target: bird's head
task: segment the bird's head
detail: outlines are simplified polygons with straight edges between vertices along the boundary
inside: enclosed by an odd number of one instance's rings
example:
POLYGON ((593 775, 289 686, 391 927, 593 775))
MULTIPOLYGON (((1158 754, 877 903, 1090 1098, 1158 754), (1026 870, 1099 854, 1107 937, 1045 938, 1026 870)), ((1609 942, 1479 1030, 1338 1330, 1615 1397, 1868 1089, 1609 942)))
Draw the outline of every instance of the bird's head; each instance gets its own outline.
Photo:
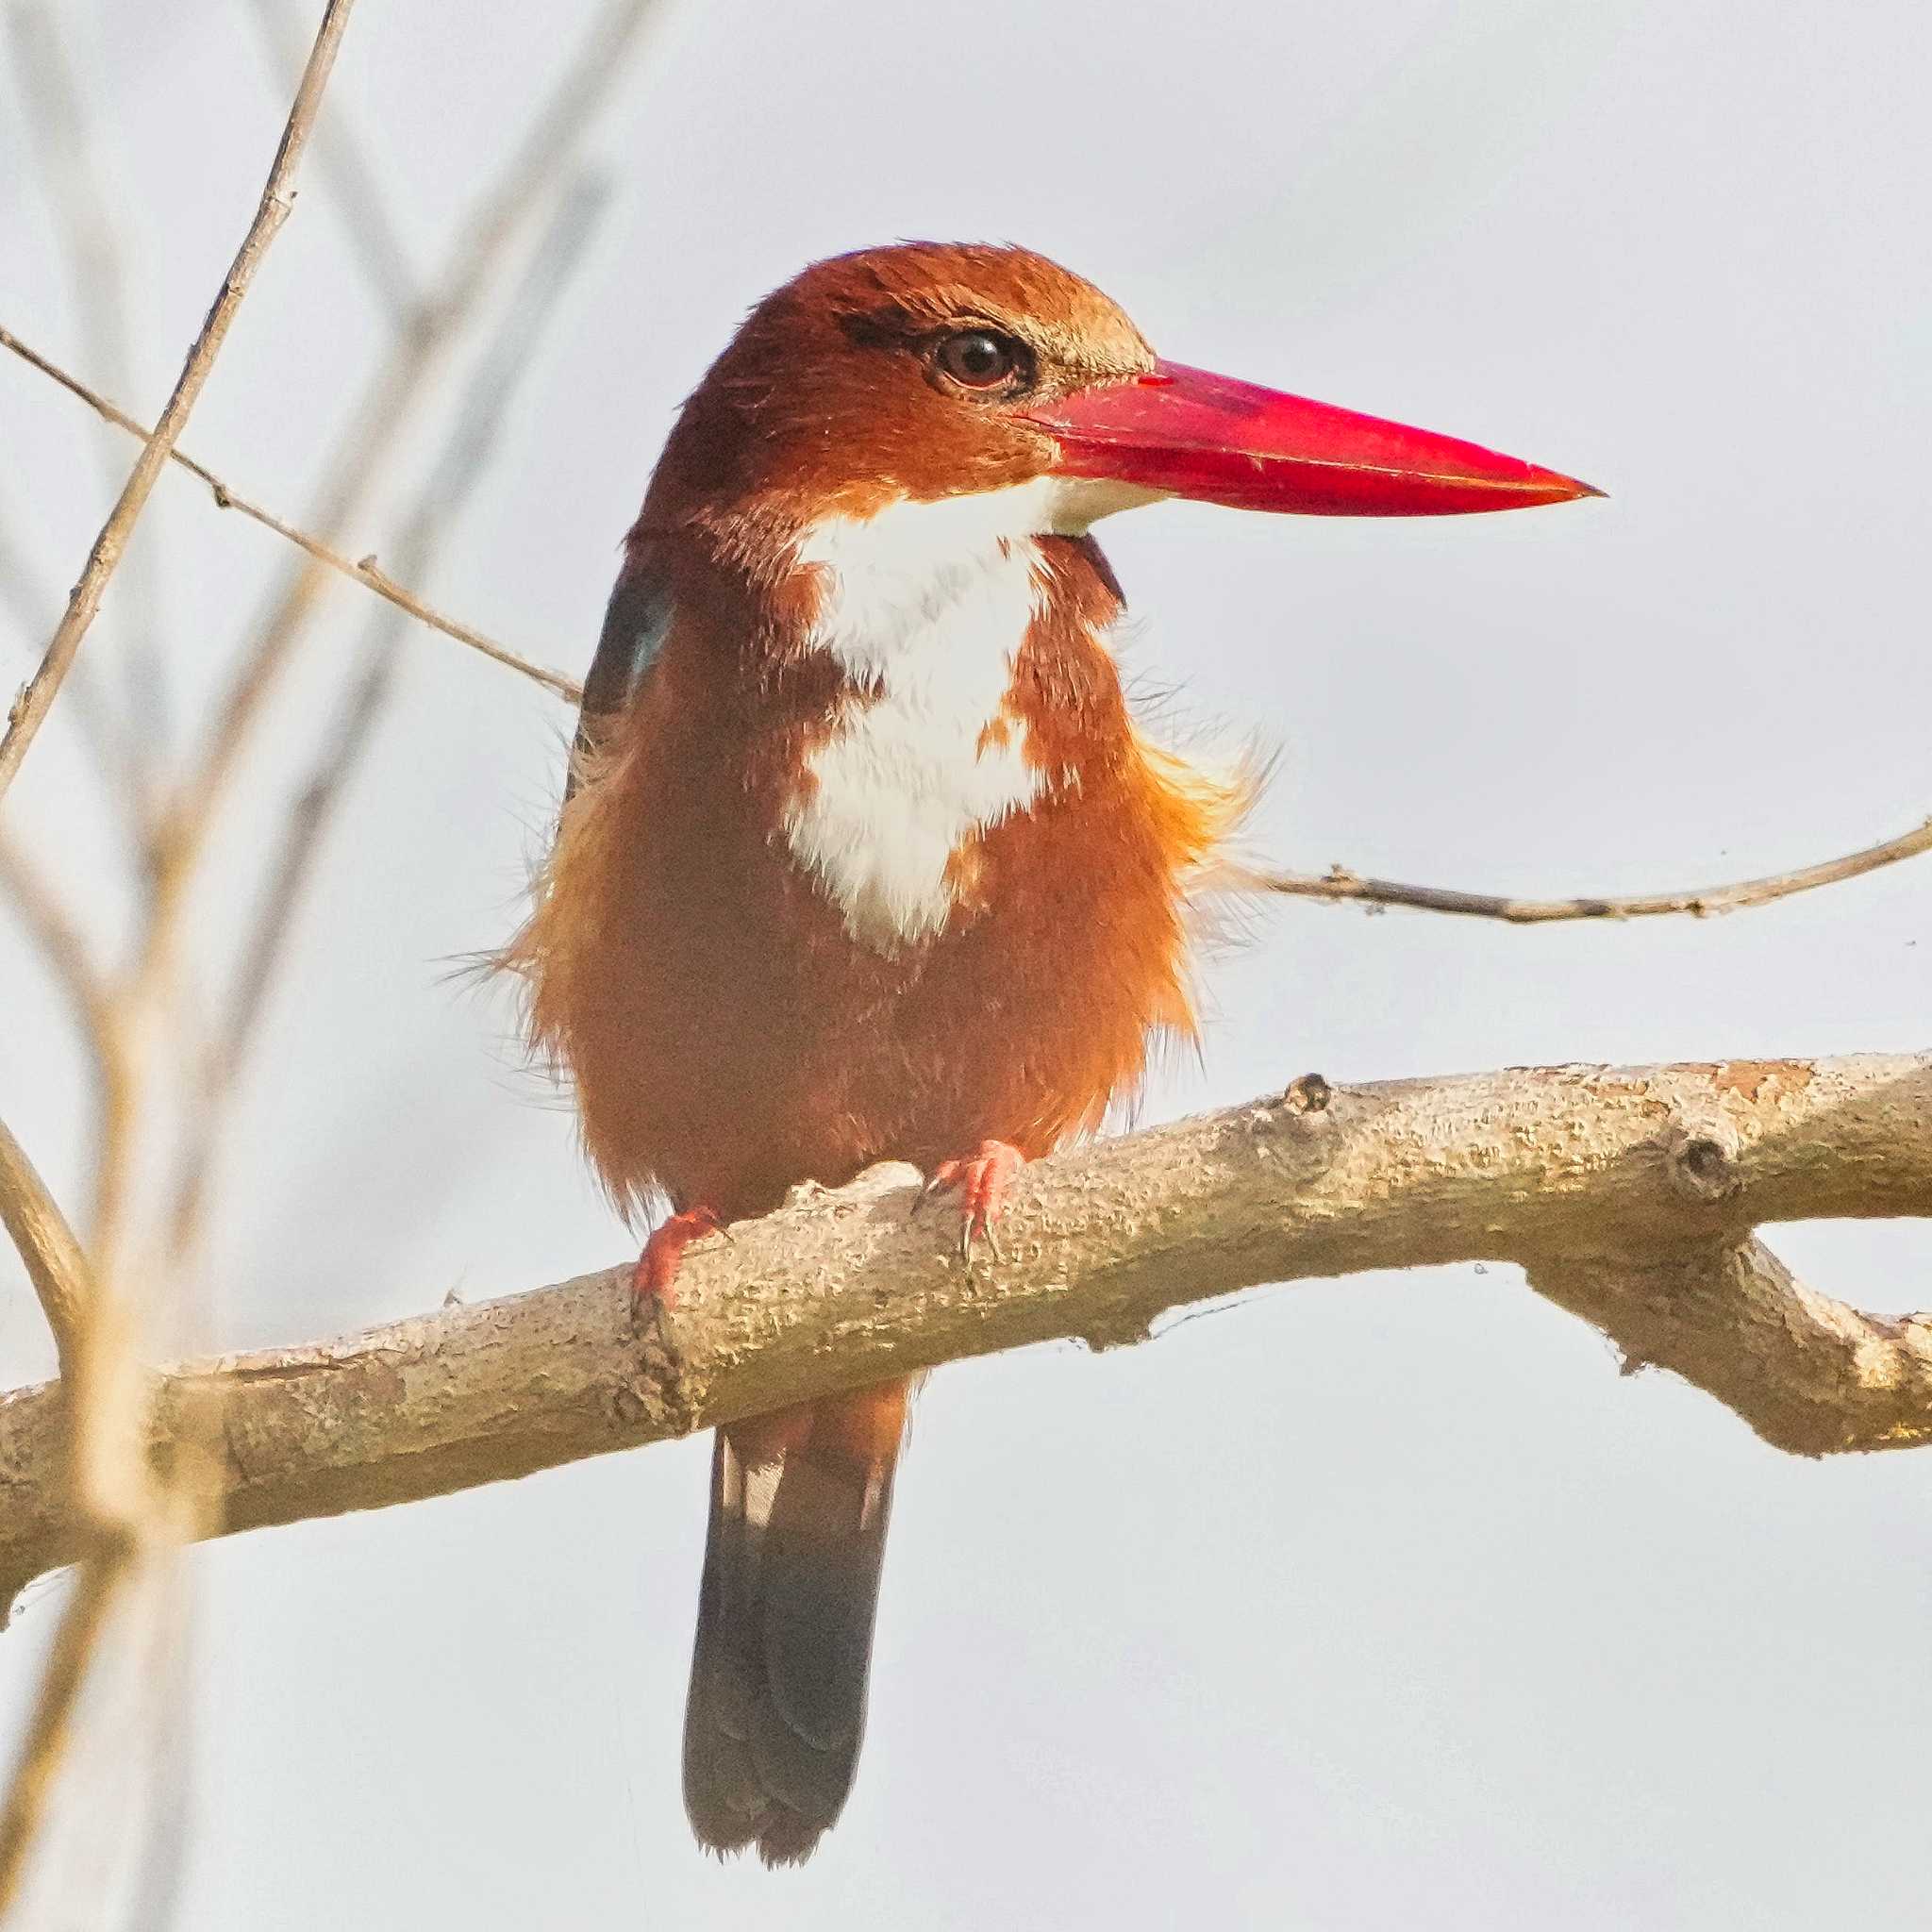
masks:
POLYGON ((1258 510, 1324 515, 1448 515, 1524 507, 1595 494, 1588 484, 1459 441, 1160 360, 1121 308, 1090 283, 1033 252, 1014 248, 906 242, 818 262, 759 304, 689 402, 659 476, 677 508, 784 502, 795 517, 867 517, 892 501, 929 500, 1031 485, 1040 534, 1083 531, 1100 514, 1173 495, 1258 510))

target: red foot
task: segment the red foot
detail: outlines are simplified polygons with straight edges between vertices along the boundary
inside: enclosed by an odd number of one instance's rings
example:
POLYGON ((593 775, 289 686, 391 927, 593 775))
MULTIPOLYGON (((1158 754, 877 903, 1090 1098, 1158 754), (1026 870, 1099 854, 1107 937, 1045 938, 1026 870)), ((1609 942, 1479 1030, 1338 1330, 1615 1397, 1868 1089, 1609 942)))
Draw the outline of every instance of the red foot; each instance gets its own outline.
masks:
POLYGON ((675 1279, 686 1247, 707 1235, 724 1232, 723 1224, 712 1208, 699 1207, 672 1215, 649 1234, 633 1274, 634 1307, 641 1315, 648 1307, 666 1312, 675 1307, 675 1279))
POLYGON ((935 1169, 919 1198, 919 1206, 941 1194, 956 1194, 961 1218, 960 1255, 970 1261, 974 1241, 983 1239, 995 1259, 1004 1259, 994 1228, 1010 1183, 1025 1161, 1025 1157, 1007 1142, 988 1139, 970 1156, 944 1160, 935 1169))

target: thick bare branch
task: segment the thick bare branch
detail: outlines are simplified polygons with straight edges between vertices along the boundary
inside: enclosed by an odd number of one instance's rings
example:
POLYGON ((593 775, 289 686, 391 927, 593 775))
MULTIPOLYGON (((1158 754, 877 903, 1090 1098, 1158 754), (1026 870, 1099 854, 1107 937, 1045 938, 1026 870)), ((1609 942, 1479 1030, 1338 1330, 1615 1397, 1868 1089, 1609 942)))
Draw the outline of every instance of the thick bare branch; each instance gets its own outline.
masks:
POLYGON ((188 357, 169 400, 97 538, 41 664, 14 704, 0 749, 0 795, 4 793, 56 698, 158 475, 199 397, 237 311, 271 242, 293 208, 293 178, 315 119, 355 0, 329 0, 252 222, 188 357))
MULTIPOLYGON (((415 1500, 663 1438, 968 1356, 1071 1336, 1099 1346, 1142 1339, 1165 1309, 1262 1283, 1486 1258, 1522 1264, 1534 1286, 1618 1341, 1633 1362, 1669 1367, 1727 1404, 1770 1443, 1803 1455, 1896 1446, 1932 1440, 1932 1318, 1873 1316, 1799 1287, 1752 1239, 1767 1222, 1932 1212, 1932 1055, 1643 1068, 1562 1067, 1332 1090, 1312 1075, 1254 1105, 1061 1154, 1024 1173, 1003 1224, 1004 1260, 961 1264, 938 1217, 909 1218, 912 1170, 886 1167, 838 1192, 808 1191, 780 1212, 691 1251, 664 1335, 631 1328, 626 1269, 314 1345, 231 1357, 173 1371, 160 1381, 154 1440, 165 1465, 186 1404, 223 1398, 226 1527, 242 1529, 415 1500)), ((52 1469, 58 1439, 49 1390, 0 1397, 0 1588, 20 1586, 75 1549, 52 1469)))

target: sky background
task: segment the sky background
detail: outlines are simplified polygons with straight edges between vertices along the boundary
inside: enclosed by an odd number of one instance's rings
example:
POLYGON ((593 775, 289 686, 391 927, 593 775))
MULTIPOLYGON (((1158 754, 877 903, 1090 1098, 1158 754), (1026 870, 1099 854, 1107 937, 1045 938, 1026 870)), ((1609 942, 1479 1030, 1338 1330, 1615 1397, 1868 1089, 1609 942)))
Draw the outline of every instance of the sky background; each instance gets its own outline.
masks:
MULTIPOLYGON (((941 1371, 924 1394, 896 1499, 864 1762, 846 1817, 803 1872, 708 1862, 686 1835, 676 1769, 709 1447, 665 1445, 407 1509, 234 1539, 194 1553, 196 1717, 183 1926, 973 1926, 1915 1927, 1925 1915, 1932 1456, 1795 1462, 1668 1377, 1620 1378, 1609 1344, 1491 1266, 1266 1290, 1135 1350, 1041 1349, 941 1371)), ((1124 662, 1196 738, 1259 736, 1282 754, 1253 842, 1274 860, 1522 893, 1660 889, 1782 869, 1896 833, 1926 811, 1925 450, 1932 428, 1932 18, 1920 4, 1538 0, 906 6, 687 0, 585 142, 613 192, 512 409, 502 456, 426 588, 491 633, 581 674, 629 523, 672 413, 752 300, 816 256, 901 236, 1024 241, 1093 277, 1169 356, 1478 440, 1597 482, 1610 500, 1524 516, 1415 524, 1288 522, 1168 505, 1102 527, 1134 612, 1124 662)), ((508 1003, 451 987, 446 961, 505 936, 558 791, 566 714, 545 694, 432 633, 408 634, 399 697, 337 825, 250 1083, 221 1199, 211 1327, 223 1346, 304 1340, 615 1263, 629 1245, 510 1044, 508 1003)), ((1629 1061, 1918 1048, 1932 1007, 1932 860, 1724 921, 1534 929, 1285 904, 1208 970, 1206 1051, 1156 1085, 1152 1119, 1239 1101, 1309 1068, 1346 1081, 1557 1060, 1629 1061)), ((131 408, 157 410, 251 210, 288 99, 245 6, 91 0, 67 13, 133 267, 131 408)), ((567 52, 587 5, 361 4, 325 108, 372 156, 407 247, 426 269, 567 52)), ((298 513, 386 327, 315 167, 183 441, 239 488, 298 513)), ((179 475, 164 478, 138 542, 170 681, 142 731, 185 743, 285 554, 179 475)), ((42 643, 108 501, 86 412, 10 360, 0 372, 0 525, 33 563, 31 636, 0 606, 16 664, 42 643)), ((344 586, 287 686, 197 917, 205 955, 219 958, 370 612, 344 586)), ((0 929, 0 1111, 71 1196, 85 1136, 80 1058, 28 950, 0 929)), ((0 94, 0 320, 72 363, 84 341, 8 73, 0 94)), ((56 719, 8 804, 111 932, 125 898, 76 738, 56 719)), ((1884 1309, 1926 1303, 1932 1223, 1776 1229, 1772 1243, 1819 1288, 1884 1309)), ((61 1597, 42 1585, 0 1646, 0 1717, 17 1724, 61 1597)), ((39 1309, 10 1257, 0 1261, 0 1380, 47 1372, 39 1309)), ((111 686, 139 626, 114 593, 87 656, 111 686)), ((406 487, 358 525, 349 554, 391 551, 406 487)))

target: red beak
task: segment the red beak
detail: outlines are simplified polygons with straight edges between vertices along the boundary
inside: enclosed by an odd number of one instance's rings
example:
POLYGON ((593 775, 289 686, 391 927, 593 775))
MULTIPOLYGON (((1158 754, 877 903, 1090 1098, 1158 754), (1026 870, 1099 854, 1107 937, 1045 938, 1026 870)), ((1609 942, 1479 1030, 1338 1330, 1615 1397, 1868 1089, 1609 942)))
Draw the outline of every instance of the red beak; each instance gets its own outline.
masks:
POLYGON ((1603 494, 1590 485, 1474 444, 1162 360, 1153 372, 1124 382, 1082 391, 1022 415, 1049 433, 1060 446, 1059 475, 1109 479, 1233 508, 1316 515, 1396 516, 1451 515, 1514 508, 1603 494))

